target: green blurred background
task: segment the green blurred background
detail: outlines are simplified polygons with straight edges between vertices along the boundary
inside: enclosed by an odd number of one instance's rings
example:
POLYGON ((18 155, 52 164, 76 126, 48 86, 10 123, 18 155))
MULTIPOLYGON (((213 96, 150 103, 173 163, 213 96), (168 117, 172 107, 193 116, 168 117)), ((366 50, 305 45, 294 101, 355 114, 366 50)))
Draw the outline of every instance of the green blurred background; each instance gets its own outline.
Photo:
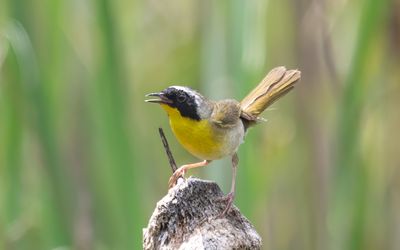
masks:
MULTIPOLYGON (((236 204, 253 223, 262 237, 265 249, 400 249, 400 7, 400 1, 378 0, 314 0, 189 1, 183 0, 162 1, 52 0, 0 0, 0 249, 141 249, 142 232, 158 200, 166 194, 168 179, 171 173, 157 130, 159 126, 164 128, 178 164, 197 161, 176 142, 170 131, 165 113, 157 106, 144 103, 144 95, 174 84, 190 86, 215 99, 230 97, 241 99, 256 85, 271 68, 281 65, 302 70, 302 80, 293 91, 262 115, 269 121, 252 129, 241 147, 236 204)), ((220 160, 201 170, 193 170, 187 174, 217 181, 226 193, 229 189, 231 172, 229 160, 220 160)))

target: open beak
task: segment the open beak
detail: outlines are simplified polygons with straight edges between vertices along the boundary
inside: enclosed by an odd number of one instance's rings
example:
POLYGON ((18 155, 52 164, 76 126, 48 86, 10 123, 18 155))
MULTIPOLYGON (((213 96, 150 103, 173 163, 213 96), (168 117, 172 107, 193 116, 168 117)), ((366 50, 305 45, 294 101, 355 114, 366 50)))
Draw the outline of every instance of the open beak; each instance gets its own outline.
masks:
POLYGON ((152 103, 167 104, 171 104, 172 102, 171 100, 166 97, 164 93, 160 92, 161 93, 150 93, 145 96, 147 97, 152 96, 159 97, 156 99, 148 99, 144 101, 152 103))

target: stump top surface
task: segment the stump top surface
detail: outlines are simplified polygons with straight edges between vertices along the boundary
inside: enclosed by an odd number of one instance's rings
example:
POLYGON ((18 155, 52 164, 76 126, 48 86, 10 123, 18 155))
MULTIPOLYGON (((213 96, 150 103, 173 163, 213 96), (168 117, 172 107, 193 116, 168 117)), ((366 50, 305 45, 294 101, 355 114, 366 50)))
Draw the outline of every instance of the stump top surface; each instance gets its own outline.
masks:
POLYGON ((248 220, 242 215, 237 207, 233 206, 225 216, 220 218, 218 217, 225 208, 225 202, 221 200, 223 193, 216 183, 195 178, 191 178, 180 182, 174 187, 169 190, 167 195, 162 198, 158 203, 151 217, 147 228, 143 229, 143 249, 260 249, 261 245, 261 238, 248 220))

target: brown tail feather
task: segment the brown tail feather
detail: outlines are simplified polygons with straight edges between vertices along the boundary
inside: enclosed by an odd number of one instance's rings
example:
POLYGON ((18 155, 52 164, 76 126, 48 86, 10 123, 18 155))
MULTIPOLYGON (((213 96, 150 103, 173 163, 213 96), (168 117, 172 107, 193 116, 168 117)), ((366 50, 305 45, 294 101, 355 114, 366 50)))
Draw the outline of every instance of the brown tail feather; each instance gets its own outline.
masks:
POLYGON ((299 80, 301 76, 301 72, 297 70, 288 70, 282 66, 281 67, 277 67, 271 70, 256 88, 241 101, 240 105, 243 113, 242 118, 249 120, 254 120, 260 114, 269 106, 277 100, 289 92, 293 88, 295 83, 299 80))

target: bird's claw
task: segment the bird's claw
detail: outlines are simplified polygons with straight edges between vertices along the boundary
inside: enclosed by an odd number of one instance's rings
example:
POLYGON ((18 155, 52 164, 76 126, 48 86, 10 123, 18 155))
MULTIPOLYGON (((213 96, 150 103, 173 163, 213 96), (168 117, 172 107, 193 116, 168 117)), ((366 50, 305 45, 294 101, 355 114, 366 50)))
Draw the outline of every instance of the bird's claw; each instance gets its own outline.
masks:
POLYGON ((222 213, 217 217, 221 218, 229 211, 233 203, 235 197, 235 193, 233 192, 231 192, 224 196, 218 199, 218 201, 226 202, 226 206, 222 213))
POLYGON ((175 186, 178 179, 182 177, 183 179, 184 177, 184 175, 186 171, 184 168, 178 168, 173 174, 170 178, 168 184, 169 188, 171 188, 175 186))

